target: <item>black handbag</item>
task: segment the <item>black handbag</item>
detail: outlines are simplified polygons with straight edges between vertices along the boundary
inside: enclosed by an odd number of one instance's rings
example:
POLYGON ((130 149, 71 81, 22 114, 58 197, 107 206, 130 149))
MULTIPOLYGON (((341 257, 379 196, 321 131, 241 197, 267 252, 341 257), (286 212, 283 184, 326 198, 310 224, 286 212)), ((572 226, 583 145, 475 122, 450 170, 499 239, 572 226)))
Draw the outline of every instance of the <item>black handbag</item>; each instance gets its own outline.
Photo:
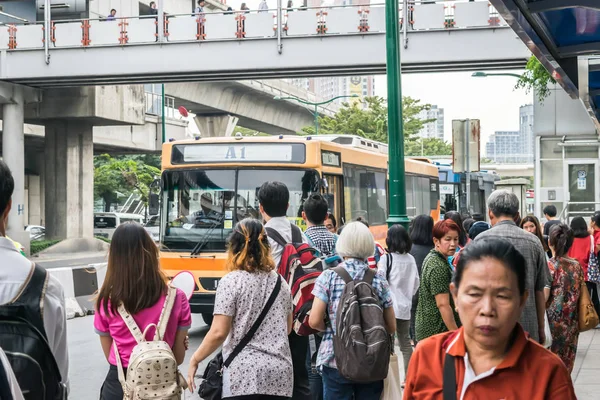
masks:
POLYGON ((260 326, 266 315, 273 304, 281 288, 281 276, 278 275, 276 284, 262 311, 248 332, 234 349, 227 359, 224 362, 222 352, 219 352, 208 364, 203 374, 203 380, 199 386, 198 395, 205 400, 222 400, 223 379, 222 377, 223 369, 228 367, 234 359, 250 341, 260 326))

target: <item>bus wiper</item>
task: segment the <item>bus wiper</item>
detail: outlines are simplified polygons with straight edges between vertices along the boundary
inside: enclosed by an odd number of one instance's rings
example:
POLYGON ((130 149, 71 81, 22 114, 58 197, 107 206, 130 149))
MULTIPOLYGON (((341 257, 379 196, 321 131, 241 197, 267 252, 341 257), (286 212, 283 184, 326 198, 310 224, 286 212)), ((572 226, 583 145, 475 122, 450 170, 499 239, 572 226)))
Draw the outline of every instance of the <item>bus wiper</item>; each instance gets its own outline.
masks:
POLYGON ((210 226, 208 230, 202 237, 191 251, 190 255, 195 255, 199 254, 202 249, 206 244, 208 241, 209 237, 213 230, 223 222, 224 218, 224 216, 223 216, 218 219, 210 226))

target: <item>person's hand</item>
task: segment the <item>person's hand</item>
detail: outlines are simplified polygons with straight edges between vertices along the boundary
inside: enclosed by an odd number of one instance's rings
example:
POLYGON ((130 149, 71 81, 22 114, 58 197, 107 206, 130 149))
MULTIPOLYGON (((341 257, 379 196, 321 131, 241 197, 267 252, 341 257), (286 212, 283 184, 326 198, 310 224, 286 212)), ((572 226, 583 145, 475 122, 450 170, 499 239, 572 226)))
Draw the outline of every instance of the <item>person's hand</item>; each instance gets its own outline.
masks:
POLYGON ((539 343, 543 346, 544 346, 546 339, 545 333, 544 329, 540 329, 539 332, 539 343))
POLYGON ((194 392, 196 388, 195 381, 195 377, 197 370, 199 362, 195 359, 197 358, 193 354, 189 364, 188 371, 188 386, 191 393, 195 393, 194 392))
POLYGON ((189 348, 189 336, 186 336, 184 341, 184 345, 186 352, 189 348))

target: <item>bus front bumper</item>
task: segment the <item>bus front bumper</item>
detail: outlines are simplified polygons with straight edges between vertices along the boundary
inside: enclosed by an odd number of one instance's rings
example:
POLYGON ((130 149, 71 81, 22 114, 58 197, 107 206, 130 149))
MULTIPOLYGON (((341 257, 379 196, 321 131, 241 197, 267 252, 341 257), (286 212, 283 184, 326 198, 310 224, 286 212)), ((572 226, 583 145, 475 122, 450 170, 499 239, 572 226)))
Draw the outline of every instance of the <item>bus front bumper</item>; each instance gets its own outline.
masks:
POLYGON ((194 293, 190 300, 190 308, 192 313, 198 313, 203 314, 207 313, 212 315, 214 309, 215 297, 215 293, 194 293))

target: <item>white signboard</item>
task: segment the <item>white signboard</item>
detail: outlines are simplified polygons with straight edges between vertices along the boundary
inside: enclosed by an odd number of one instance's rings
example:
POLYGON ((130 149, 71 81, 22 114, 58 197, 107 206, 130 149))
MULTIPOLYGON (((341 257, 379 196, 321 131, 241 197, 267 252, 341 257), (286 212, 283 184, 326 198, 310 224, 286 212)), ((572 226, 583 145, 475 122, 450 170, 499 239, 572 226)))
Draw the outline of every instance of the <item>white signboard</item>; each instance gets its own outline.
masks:
POLYGON ((270 144, 266 146, 259 144, 241 144, 214 144, 188 145, 184 147, 183 154, 183 162, 202 162, 202 163, 238 161, 253 162, 292 162, 292 144, 270 144))
POLYGON ((453 185, 449 184, 440 184, 439 186, 441 195, 447 194, 452 195, 454 194, 453 185))

